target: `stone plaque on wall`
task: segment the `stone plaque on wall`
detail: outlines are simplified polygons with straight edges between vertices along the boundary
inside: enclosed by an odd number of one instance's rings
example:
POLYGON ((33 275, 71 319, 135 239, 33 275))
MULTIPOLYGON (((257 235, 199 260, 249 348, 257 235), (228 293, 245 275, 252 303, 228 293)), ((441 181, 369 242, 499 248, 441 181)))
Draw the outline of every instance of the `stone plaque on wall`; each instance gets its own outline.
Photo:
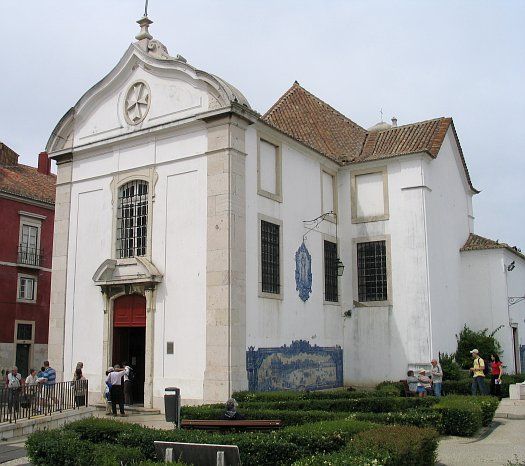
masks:
POLYGON ((247 371, 250 391, 270 391, 291 389, 296 390, 309 390, 335 388, 343 385, 343 352, 341 346, 327 347, 311 346, 308 341, 298 340, 287 346, 268 348, 258 348, 250 347, 247 352, 247 371))

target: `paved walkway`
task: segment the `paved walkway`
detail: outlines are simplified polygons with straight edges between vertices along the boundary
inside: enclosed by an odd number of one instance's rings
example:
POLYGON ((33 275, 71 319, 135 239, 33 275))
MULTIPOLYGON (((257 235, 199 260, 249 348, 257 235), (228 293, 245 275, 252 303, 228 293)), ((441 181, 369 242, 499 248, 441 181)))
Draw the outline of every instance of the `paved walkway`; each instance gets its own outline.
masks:
POLYGON ((525 465, 525 420, 499 418, 494 420, 491 426, 481 433, 480 437, 472 438, 456 437, 452 436, 444 437, 440 442, 438 448, 438 465, 455 466, 501 465, 506 465, 510 462, 514 465, 525 465))
POLYGON ((0 462, 3 466, 26 465, 30 464, 28 458, 26 457, 25 442, 27 438, 25 437, 19 437, 15 439, 0 443, 0 462))

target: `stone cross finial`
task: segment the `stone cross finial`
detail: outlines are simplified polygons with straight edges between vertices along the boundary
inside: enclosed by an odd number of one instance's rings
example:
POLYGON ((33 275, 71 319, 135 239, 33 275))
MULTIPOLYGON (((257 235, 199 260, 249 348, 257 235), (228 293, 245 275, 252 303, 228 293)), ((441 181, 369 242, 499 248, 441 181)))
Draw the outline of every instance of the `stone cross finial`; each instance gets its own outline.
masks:
POLYGON ((152 37, 148 30, 149 26, 153 23, 147 16, 145 16, 140 19, 136 22, 141 26, 141 31, 134 37, 138 40, 149 39, 150 41, 152 37))

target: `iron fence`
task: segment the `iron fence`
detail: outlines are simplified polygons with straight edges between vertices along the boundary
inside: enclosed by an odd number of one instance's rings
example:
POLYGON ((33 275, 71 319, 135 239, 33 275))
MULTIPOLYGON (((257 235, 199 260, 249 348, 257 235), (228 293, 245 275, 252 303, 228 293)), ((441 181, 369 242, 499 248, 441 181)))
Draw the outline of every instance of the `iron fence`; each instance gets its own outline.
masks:
POLYGON ((88 405, 88 380, 79 380, 45 385, 47 384, 24 385, 18 388, 0 388, 0 422, 15 422, 22 419, 30 419, 37 416, 48 415, 58 412, 75 409, 88 405))

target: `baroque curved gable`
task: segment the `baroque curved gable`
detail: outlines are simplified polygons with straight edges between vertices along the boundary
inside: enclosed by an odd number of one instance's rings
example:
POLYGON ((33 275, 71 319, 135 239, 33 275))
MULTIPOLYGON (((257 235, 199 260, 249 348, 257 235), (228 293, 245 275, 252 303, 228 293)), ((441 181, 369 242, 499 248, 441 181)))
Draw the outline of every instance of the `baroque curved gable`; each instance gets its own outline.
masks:
POLYGON ((76 104, 67 112, 54 129, 47 143, 46 150, 50 153, 80 146, 132 133, 137 130, 150 128, 197 115, 212 110, 230 106, 234 102, 250 108, 248 101, 237 89, 222 79, 193 67, 181 56, 171 57, 163 44, 156 40, 148 40, 144 46, 140 41, 130 45, 123 57, 112 71, 84 94, 76 104))

